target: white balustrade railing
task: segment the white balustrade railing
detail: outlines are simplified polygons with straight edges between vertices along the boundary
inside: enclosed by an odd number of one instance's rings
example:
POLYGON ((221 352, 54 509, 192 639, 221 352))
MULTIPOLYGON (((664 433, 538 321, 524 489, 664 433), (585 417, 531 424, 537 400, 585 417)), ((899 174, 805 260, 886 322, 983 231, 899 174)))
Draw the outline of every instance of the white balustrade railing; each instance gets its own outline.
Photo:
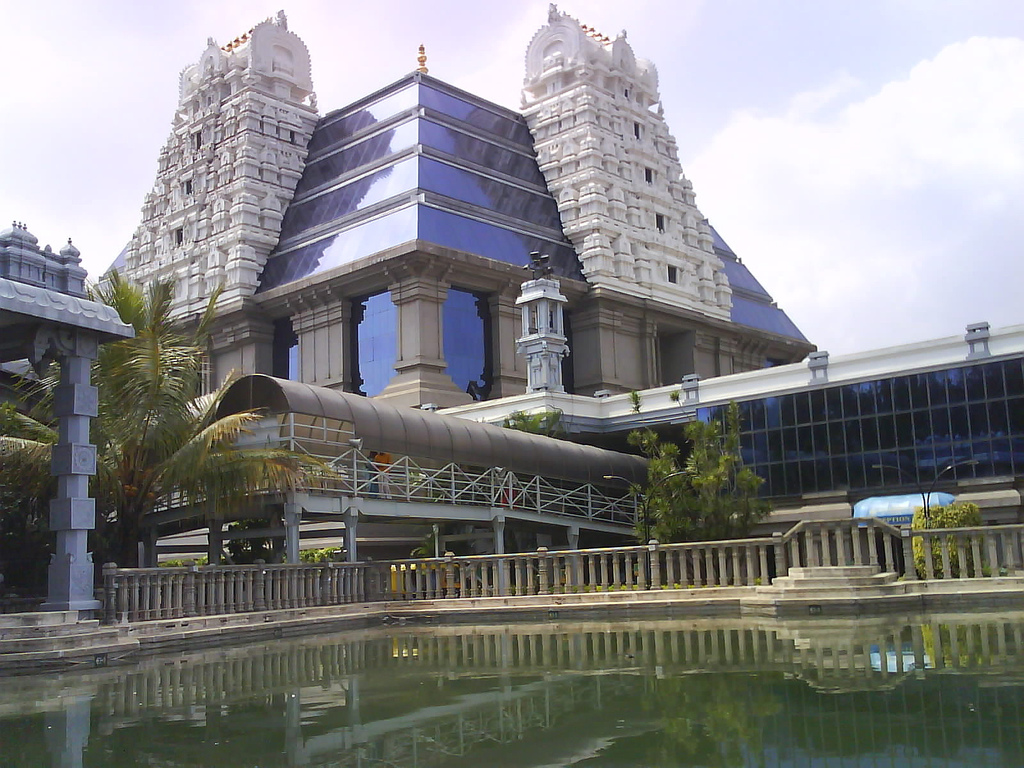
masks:
POLYGON ((380 569, 370 564, 327 563, 307 564, 167 567, 122 569, 109 562, 103 569, 105 620, 109 623, 119 620, 138 621, 354 603, 381 599, 378 585, 380 569))
POLYGON ((528 553, 412 559, 386 562, 121 569, 112 564, 104 565, 105 619, 135 621, 330 605, 383 600, 433 600, 476 597, 538 595, 656 589, 763 586, 795 567, 873 565, 909 579, 985 578, 1024 573, 1024 525, 914 531, 896 528, 876 519, 821 522, 801 522, 785 534, 760 538, 561 551, 538 550, 528 553))

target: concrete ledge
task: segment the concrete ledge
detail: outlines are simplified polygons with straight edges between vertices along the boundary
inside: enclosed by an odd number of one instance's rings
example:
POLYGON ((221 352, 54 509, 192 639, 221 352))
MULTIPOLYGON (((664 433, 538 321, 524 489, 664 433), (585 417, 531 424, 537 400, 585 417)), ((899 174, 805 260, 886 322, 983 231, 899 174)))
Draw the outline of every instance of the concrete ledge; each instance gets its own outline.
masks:
POLYGON ((863 622, 896 614, 1001 610, 1024 607, 1024 578, 1018 577, 969 580, 901 581, 840 594, 826 589, 809 594, 788 594, 784 588, 773 595, 758 587, 708 587, 704 588, 379 602, 135 622, 97 628, 94 622, 72 623, 57 614, 28 614, 4 616, 10 627, 17 627, 19 648, 0 654, 0 674, 14 672, 41 672, 60 667, 127 662, 137 657, 222 645, 390 625, 456 626, 530 622, 547 625, 553 622, 675 618, 802 618, 811 624, 820 619, 855 618, 863 622), (23 628, 35 626, 40 631, 33 639, 23 628), (44 647, 28 647, 33 641, 44 647), (55 631, 59 624, 66 632, 55 631))

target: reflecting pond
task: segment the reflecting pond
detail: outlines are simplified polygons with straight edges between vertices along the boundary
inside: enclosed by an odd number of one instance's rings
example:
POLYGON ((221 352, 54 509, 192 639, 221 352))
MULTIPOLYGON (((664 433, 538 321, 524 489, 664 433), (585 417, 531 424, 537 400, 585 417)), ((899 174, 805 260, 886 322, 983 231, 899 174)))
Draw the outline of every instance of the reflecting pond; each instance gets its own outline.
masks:
POLYGON ((148 658, 136 664, 75 670, 57 674, 0 678, 0 766, 357 766, 369 768, 455 766, 684 766, 901 767, 994 766, 1018 768, 1024 764, 1024 613, 877 619, 775 621, 735 619, 568 623, 462 626, 396 623, 373 629, 148 658))

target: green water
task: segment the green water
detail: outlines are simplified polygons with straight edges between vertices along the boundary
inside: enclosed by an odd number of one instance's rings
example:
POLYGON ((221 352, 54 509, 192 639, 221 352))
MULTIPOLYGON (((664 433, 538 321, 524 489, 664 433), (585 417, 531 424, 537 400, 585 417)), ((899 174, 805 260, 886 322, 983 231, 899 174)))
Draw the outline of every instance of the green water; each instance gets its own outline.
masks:
POLYGON ((782 622, 729 620, 591 623, 450 627, 402 624, 375 629, 148 658, 139 663, 28 677, 0 677, 0 766, 357 766, 369 768, 460 766, 720 766, 816 768, 991 766, 1024 767, 1024 615, 959 616, 908 619, 782 622))

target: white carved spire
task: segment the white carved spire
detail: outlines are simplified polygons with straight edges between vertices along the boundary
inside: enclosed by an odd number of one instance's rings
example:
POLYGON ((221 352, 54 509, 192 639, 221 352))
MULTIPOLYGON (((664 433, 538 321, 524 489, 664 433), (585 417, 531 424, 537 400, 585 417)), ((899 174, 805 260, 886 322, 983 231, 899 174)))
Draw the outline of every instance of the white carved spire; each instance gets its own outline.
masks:
POLYGON ((577 248, 587 280, 592 284, 677 307, 682 306, 725 319, 729 318, 731 291, 721 261, 714 253, 710 227, 696 206, 692 187, 683 175, 674 140, 663 117, 656 69, 652 63, 635 57, 623 31, 614 40, 550 6, 548 21, 528 45, 523 96, 524 112, 532 131, 540 167, 558 204, 565 233, 577 248))

